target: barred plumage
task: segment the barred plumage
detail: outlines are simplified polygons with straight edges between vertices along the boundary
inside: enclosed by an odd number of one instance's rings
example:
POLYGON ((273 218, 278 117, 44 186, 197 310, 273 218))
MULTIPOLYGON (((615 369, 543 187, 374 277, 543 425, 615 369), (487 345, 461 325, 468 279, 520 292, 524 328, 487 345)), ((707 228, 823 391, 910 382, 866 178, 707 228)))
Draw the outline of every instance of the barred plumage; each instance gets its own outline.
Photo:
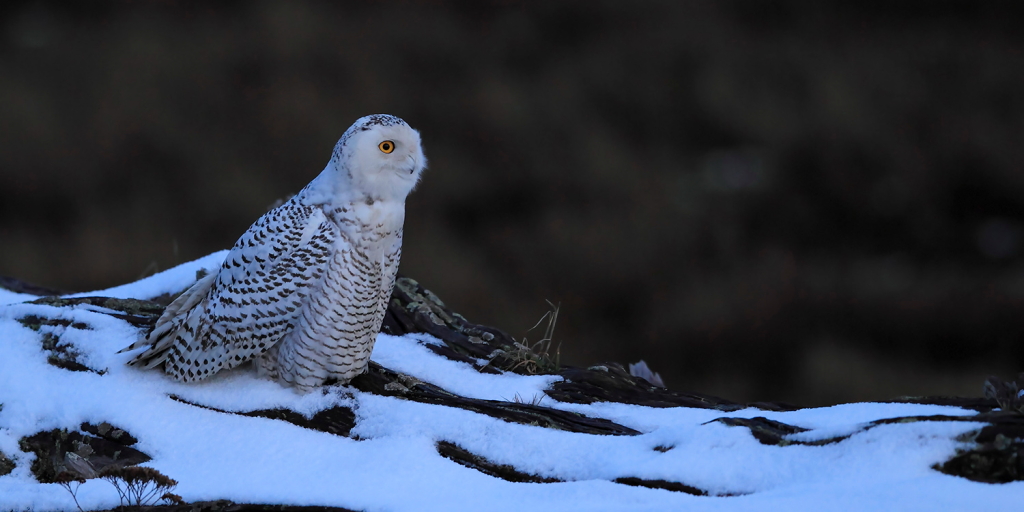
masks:
POLYGON ((149 346, 128 363, 149 368, 160 366, 178 381, 193 382, 252 360, 259 373, 305 392, 332 379, 343 383, 364 372, 390 298, 400 260, 405 199, 416 184, 426 163, 417 132, 396 116, 376 115, 359 119, 341 137, 325 170, 296 196, 258 219, 234 245, 218 272, 201 279, 169 305, 147 337, 121 351, 149 346))

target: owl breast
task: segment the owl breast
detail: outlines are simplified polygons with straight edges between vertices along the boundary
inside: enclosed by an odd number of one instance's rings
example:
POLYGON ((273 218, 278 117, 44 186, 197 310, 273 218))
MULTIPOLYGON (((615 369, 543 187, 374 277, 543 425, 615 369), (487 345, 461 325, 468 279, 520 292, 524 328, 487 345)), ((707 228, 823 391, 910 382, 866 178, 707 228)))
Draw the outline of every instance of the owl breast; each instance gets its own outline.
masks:
POLYGON ((308 390, 330 380, 346 382, 365 371, 390 298, 400 258, 404 206, 400 204, 377 202, 372 205, 362 204, 337 208, 328 213, 330 228, 336 231, 335 245, 321 276, 317 276, 317 285, 312 288, 292 331, 255 362, 260 373, 292 385, 302 390, 308 390))

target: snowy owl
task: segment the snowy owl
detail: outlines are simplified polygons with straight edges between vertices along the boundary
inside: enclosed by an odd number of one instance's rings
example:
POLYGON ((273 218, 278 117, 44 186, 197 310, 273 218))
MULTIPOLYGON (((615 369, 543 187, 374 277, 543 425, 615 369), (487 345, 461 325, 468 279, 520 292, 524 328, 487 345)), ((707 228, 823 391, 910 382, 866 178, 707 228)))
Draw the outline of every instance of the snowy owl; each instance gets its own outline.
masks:
POLYGON ((233 246, 219 270, 199 280, 167 307, 149 335, 121 352, 149 346, 128 363, 147 368, 160 367, 180 382, 195 382, 252 360, 257 373, 305 392, 331 379, 344 383, 365 371, 388 305, 400 260, 406 197, 416 185, 426 165, 419 134, 400 118, 390 115, 372 115, 358 119, 341 137, 326 168, 296 196, 258 219, 233 246))

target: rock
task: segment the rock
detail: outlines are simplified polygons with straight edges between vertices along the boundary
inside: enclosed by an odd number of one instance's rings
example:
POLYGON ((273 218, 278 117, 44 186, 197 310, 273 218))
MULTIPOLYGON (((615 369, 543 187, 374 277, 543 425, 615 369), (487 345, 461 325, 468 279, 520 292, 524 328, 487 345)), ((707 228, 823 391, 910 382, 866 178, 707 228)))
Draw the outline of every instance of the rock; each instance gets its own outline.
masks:
MULTIPOLYGON (((45 483, 54 482, 58 473, 65 472, 85 478, 94 478, 105 469, 113 467, 125 467, 145 462, 151 459, 148 455, 129 446, 136 443, 136 439, 120 429, 112 427, 106 429, 108 434, 115 429, 123 433, 113 439, 109 437, 98 437, 80 432, 63 429, 44 431, 22 438, 19 443, 22 451, 35 453, 36 459, 32 464, 31 471, 39 482, 45 483)), ((86 432, 90 431, 99 432, 102 428, 84 423, 80 428, 86 432)))
MULTIPOLYGON (((474 324, 447 308, 441 300, 413 279, 399 278, 381 331, 389 334, 428 333, 442 342, 425 346, 442 357, 467 363, 483 373, 555 374, 563 377, 544 392, 554 400, 570 403, 614 402, 662 408, 687 407, 729 412, 751 407, 771 411, 799 410, 790 404, 765 402, 742 404, 707 395, 671 390, 659 385, 652 371, 632 365, 630 371, 614 361, 583 368, 561 365, 545 346, 519 341, 498 329, 474 324)), ((1024 409, 1018 383, 991 379, 985 384, 986 396, 977 398, 943 397, 900 398, 896 402, 960 406, 980 412, 972 416, 926 416, 891 418, 864 424, 860 432, 883 424, 925 421, 960 421, 983 422, 988 425, 961 438, 968 445, 949 460, 935 466, 935 470, 981 482, 1007 482, 1024 479, 1024 409)), ((467 398, 371 362, 368 371, 349 384, 360 391, 418 402, 468 410, 514 423, 594 435, 638 435, 638 431, 611 421, 547 407, 540 401, 528 403, 467 398)), ((51 482, 60 471, 90 479, 108 469, 148 462, 149 456, 131 447, 138 441, 129 433, 109 423, 81 424, 79 431, 55 430, 36 433, 21 440, 22 450, 37 454, 31 469, 40 482, 51 482)), ((348 438, 357 421, 353 409, 337 405, 308 417, 285 408, 232 413, 172 397, 176 400, 222 413, 272 419, 348 438)), ((105 313, 142 327, 152 325, 164 307, 157 302, 96 297, 68 299, 47 296, 34 302, 60 307, 86 303, 104 308, 105 313)), ((61 343, 59 336, 63 329, 90 329, 88 325, 32 315, 19 318, 20 323, 43 333, 43 348, 50 352, 50 363, 72 371, 103 371, 85 367, 78 361, 74 348, 61 343)), ((829 444, 841 441, 850 435, 807 442, 793 440, 790 436, 805 429, 762 417, 745 418, 723 417, 711 420, 732 427, 748 429, 760 443, 780 447, 829 444)), ((463 448, 454 440, 439 440, 435 446, 439 454, 474 470, 513 482, 552 483, 558 480, 525 473, 510 466, 498 464, 463 448)), ((340 508, 236 504, 228 500, 156 507, 123 507, 118 510, 229 511, 265 510, 344 511, 340 508)), ((622 476, 614 483, 700 495, 709 493, 686 483, 622 476)), ((0 475, 11 472, 15 464, 0 453, 0 475)), ((659 445, 652 449, 659 453, 680 448, 659 445)))
POLYGON ((9 458, 0 450, 0 477, 11 473, 16 466, 14 462, 9 458))

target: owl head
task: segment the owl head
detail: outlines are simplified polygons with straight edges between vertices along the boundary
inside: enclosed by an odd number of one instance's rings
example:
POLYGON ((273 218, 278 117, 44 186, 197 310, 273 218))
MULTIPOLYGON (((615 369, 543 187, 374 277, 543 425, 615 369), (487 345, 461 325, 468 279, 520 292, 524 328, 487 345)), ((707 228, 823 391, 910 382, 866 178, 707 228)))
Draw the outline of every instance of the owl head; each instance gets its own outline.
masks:
POLYGON ((426 165, 426 160, 421 147, 420 135, 403 120, 395 116, 384 114, 376 114, 360 118, 346 131, 336 145, 331 163, 335 166, 340 178, 339 193, 373 200, 403 201, 416 185, 426 165))

